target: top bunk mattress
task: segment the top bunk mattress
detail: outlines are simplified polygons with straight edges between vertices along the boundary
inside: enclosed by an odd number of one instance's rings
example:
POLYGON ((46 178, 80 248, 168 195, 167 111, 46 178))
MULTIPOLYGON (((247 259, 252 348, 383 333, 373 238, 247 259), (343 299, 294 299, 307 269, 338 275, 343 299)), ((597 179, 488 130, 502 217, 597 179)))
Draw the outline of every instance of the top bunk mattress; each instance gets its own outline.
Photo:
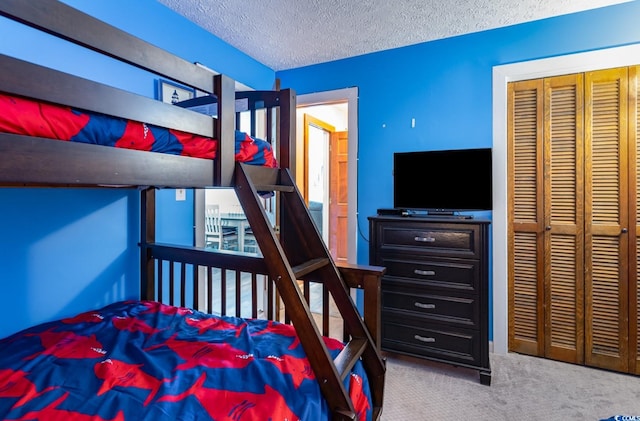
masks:
MULTIPOLYGON (((131 149, 215 160, 218 147, 218 140, 177 130, 165 128, 142 122, 123 119, 102 114, 39 101, 0 92, 0 132, 120 148, 131 149)), ((236 161, 259 166, 278 167, 270 142, 253 137, 246 133, 235 130, 235 157, 236 161)))

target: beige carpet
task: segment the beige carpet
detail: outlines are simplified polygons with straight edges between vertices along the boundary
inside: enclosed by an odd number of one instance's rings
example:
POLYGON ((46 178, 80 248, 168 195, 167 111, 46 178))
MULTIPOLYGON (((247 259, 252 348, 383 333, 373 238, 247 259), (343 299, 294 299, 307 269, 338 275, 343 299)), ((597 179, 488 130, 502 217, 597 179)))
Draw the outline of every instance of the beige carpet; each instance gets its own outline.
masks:
POLYGON ((480 384, 477 371, 386 354, 387 360, 387 373, 385 389, 385 403, 381 419, 385 421, 424 421, 467 420, 481 421, 498 420, 600 420, 616 415, 640 415, 640 377, 617 373, 517 354, 503 355, 491 354, 492 382, 491 387, 480 384))

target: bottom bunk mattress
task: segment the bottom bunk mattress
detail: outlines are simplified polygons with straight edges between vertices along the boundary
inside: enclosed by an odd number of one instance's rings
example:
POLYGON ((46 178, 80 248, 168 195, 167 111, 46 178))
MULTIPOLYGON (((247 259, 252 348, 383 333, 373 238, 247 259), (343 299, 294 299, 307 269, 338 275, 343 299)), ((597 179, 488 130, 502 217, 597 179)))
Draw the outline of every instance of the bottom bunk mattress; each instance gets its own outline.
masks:
MULTIPOLYGON (((5 420, 259 420, 329 420, 330 412, 292 326, 265 320, 214 316, 181 307, 170 306, 150 301, 128 301, 117 303, 73 317, 35 326, 0 340, 0 419, 5 420)), ((369 386, 362 366, 359 361, 345 382, 361 420, 372 419, 369 386)), ((329 350, 335 356, 344 345, 337 339, 324 338, 329 350)))

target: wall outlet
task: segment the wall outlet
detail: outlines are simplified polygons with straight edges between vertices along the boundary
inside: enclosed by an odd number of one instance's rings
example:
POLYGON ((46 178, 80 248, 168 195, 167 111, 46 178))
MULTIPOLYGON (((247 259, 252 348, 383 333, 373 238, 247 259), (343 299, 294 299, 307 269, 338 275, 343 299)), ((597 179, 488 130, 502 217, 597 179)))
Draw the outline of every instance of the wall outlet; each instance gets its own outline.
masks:
POLYGON ((186 199, 186 190, 184 189, 176 189, 176 201, 185 201, 186 199))

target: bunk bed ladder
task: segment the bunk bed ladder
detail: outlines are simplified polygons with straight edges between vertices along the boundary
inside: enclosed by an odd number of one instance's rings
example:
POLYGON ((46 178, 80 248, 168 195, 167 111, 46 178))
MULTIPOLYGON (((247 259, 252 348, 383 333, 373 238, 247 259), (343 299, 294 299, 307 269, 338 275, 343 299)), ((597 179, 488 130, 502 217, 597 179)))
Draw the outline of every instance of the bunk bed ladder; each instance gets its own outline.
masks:
POLYGON ((255 236, 256 240, 286 308, 287 316, 291 319, 330 408, 333 420, 354 420, 358 418, 343 382, 356 362, 361 359, 369 381, 372 398, 373 419, 379 419, 382 407, 385 365, 380 352, 360 316, 347 287, 326 246, 314 224, 307 207, 288 169, 267 168, 237 163, 235 174, 235 189, 255 236), (340 313, 350 340, 335 360, 331 357, 298 284, 299 279, 323 283, 330 293, 340 313), (275 192, 280 195, 280 238, 276 234, 260 201, 260 192, 275 192))

